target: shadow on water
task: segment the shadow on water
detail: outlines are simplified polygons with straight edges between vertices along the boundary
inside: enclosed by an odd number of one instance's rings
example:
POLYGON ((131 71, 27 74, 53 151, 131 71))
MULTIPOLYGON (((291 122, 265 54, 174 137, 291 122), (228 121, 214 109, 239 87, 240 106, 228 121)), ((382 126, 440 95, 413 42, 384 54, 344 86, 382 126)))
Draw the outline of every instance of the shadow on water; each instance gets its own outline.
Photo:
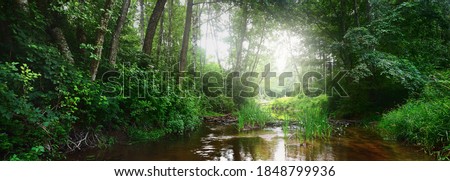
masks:
POLYGON ((68 155, 68 160, 126 160, 135 161, 139 160, 158 161, 193 161, 210 160, 223 161, 244 160, 248 161, 255 160, 274 160, 278 161, 289 160, 401 160, 433 160, 433 158, 414 147, 405 146, 395 142, 383 140, 380 136, 368 129, 357 127, 348 127, 338 132, 335 132, 329 140, 325 141, 309 141, 305 143, 289 136, 285 137, 281 127, 272 127, 264 129, 238 132, 234 125, 219 125, 211 123, 206 123, 203 127, 187 136, 177 136, 167 137, 161 140, 155 142, 139 143, 131 145, 123 144, 116 144, 106 149, 94 149, 73 153, 68 155))

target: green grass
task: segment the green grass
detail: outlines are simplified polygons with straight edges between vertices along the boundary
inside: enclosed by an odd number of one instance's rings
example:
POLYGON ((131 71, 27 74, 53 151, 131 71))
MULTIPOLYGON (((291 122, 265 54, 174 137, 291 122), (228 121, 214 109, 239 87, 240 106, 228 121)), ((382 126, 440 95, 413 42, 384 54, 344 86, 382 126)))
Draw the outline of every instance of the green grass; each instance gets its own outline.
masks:
POLYGON ((167 131, 163 129, 145 130, 137 128, 131 127, 128 130, 128 135, 130 139, 132 142, 151 141, 157 140, 161 138, 167 134, 167 131))
POLYGON ((297 131, 297 137, 300 139, 308 139, 306 140, 317 138, 324 139, 328 138, 331 134, 332 128, 328 121, 328 111, 327 113, 328 98, 324 95, 312 98, 308 97, 292 97, 280 98, 273 101, 270 105, 272 112, 273 117, 279 120, 284 121, 283 128, 284 133, 288 129, 288 125, 293 123, 297 123, 300 127, 297 131))
POLYGON ((254 126, 264 127, 266 123, 273 120, 272 115, 271 117, 270 113, 257 103, 254 101, 247 101, 241 108, 237 113, 238 117, 238 129, 240 130, 244 129, 245 126, 256 127, 254 126))
POLYGON ((450 99, 444 98, 445 99, 425 100, 418 100, 410 101, 399 108, 384 115, 378 126, 387 137, 401 141, 422 146, 427 152, 436 154, 441 158, 450 157, 450 99))
POLYGON ((308 140, 315 138, 318 138, 325 139, 329 138, 331 134, 332 128, 328 121, 328 117, 326 112, 322 109, 319 107, 311 106, 309 107, 304 107, 298 114, 297 118, 299 122, 299 124, 303 129, 304 130, 299 130, 298 135, 301 138, 308 140))
POLYGON ((379 124, 378 127, 387 138, 393 139, 421 146, 427 152, 436 155, 439 160, 449 160, 450 156, 450 71, 446 71, 442 72, 435 72, 433 76, 433 80, 428 83, 419 99, 410 100, 405 104, 398 108, 383 115, 379 124))

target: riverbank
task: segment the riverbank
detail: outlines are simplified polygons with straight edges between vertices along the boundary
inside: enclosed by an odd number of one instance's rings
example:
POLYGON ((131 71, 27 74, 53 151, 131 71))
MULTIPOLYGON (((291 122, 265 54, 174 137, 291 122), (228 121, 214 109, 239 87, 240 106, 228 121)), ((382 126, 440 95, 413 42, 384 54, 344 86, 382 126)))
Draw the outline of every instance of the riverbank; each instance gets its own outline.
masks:
POLYGON ((257 128, 249 130, 238 130, 235 122, 228 114, 219 118, 206 119, 198 130, 182 136, 165 136, 158 140, 128 144, 119 143, 105 149, 90 149, 72 153, 68 155, 68 160, 143 160, 151 161, 174 160, 196 161, 205 160, 227 161, 248 160, 433 160, 433 158, 426 154, 419 148, 412 146, 406 146, 398 142, 385 140, 378 134, 371 129, 366 128, 353 124, 347 126, 334 129, 329 140, 312 140, 305 142, 290 136, 296 132, 292 129, 286 136, 281 125, 273 124, 267 124, 265 128, 257 128))

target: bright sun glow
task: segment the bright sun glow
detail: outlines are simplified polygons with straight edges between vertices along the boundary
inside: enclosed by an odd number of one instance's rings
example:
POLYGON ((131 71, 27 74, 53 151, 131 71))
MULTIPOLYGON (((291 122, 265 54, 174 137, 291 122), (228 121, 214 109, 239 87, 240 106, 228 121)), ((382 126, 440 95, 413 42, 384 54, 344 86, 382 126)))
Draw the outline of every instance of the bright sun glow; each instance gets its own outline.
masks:
POLYGON ((284 71, 285 70, 288 59, 290 56, 290 41, 286 31, 277 31, 273 32, 274 36, 269 39, 265 41, 265 45, 269 48, 269 50, 273 51, 272 63, 272 67, 275 68, 276 72, 279 73, 284 71))
MULTIPOLYGON (((262 45, 265 47, 265 52, 259 52, 269 56, 272 69, 278 73, 286 71, 291 65, 289 65, 289 60, 293 58, 293 56, 299 56, 299 49, 294 50, 290 47, 301 47, 301 40, 299 36, 293 36, 294 34, 284 30, 276 30, 272 32, 266 32, 264 36, 266 37, 262 45)), ((224 28, 223 31, 216 31, 211 24, 207 23, 208 18, 206 17, 201 20, 204 22, 201 27, 201 31, 202 35, 199 44, 206 52, 207 61, 217 63, 219 59, 223 68, 230 68, 230 65, 227 64, 229 57, 230 44, 226 40, 230 38, 230 33, 228 29, 224 28)), ((229 24, 229 13, 225 13, 218 17, 223 24, 229 24)), ((249 47, 247 40, 244 43, 244 49, 249 47)))

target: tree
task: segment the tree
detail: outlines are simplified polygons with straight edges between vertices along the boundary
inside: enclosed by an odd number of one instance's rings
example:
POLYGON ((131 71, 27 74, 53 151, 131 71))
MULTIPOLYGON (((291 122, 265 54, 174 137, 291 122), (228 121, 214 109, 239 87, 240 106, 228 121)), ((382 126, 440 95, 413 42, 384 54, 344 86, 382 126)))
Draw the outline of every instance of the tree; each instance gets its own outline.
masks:
POLYGON ((242 17, 241 22, 239 28, 238 38, 236 50, 236 59, 235 70, 240 71, 242 67, 241 67, 243 55, 243 47, 247 32, 248 16, 248 5, 243 2, 242 1, 240 5, 242 12, 242 17))
POLYGON ((181 72, 185 71, 187 64, 187 57, 189 42, 189 38, 190 34, 192 17, 193 11, 193 0, 188 0, 187 6, 185 23, 184 30, 182 46, 180 56, 180 64, 179 71, 181 72))
POLYGON ((117 20, 115 32, 114 31, 112 42, 111 41, 110 54, 109 61, 111 65, 115 65, 116 63, 116 59, 119 46, 119 41, 122 30, 125 23, 128 12, 128 8, 129 10, 131 0, 124 0, 123 3, 119 17, 117 20))
POLYGON ((104 5, 103 12, 103 13, 100 20, 99 27, 97 31, 97 35, 95 45, 96 45, 94 53, 95 55, 91 62, 90 69, 91 81, 95 81, 99 66, 102 55, 102 54, 104 39, 107 30, 107 26, 111 16, 111 11, 113 6, 114 0, 106 0, 104 5))
MULTIPOLYGON (((168 47, 168 51, 166 51, 170 54, 172 52, 173 44, 172 31, 173 27, 173 23, 174 7, 173 0, 169 0, 168 6, 168 30, 167 37, 168 47)), ((173 56, 169 56, 169 62, 173 62, 171 57, 173 56)))
POLYGON ((74 62, 74 60, 68 44, 61 29, 58 27, 56 27, 51 30, 51 34, 59 50, 63 56, 69 63, 73 64, 74 62))
POLYGON ((156 3, 148 24, 144 41, 143 50, 144 53, 148 55, 151 55, 153 40, 153 39, 155 35, 159 20, 161 17, 163 13, 165 4, 166 4, 167 0, 158 0, 156 3))
MULTIPOLYGON (((157 56, 156 56, 159 60, 160 56, 163 42, 164 30, 164 18, 162 18, 160 19, 159 32, 159 36, 157 50, 157 56)), ((164 12, 163 13, 164 15, 164 12)))
POLYGON ((145 30, 145 11, 144 0, 139 0, 139 29, 140 37, 143 45, 145 34, 144 36, 145 30))

